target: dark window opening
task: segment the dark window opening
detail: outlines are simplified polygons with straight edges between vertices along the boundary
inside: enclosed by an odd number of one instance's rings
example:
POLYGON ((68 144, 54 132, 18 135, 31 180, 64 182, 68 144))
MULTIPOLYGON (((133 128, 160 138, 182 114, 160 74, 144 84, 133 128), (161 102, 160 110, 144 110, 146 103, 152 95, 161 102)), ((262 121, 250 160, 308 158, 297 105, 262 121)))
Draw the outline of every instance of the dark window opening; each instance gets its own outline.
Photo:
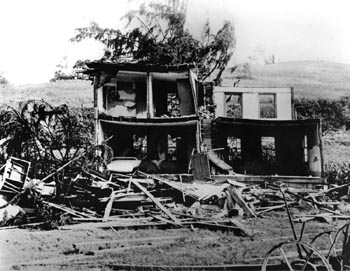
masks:
POLYGON ((227 137, 227 147, 228 163, 233 167, 234 171, 239 172, 242 164, 242 149, 241 140, 240 138, 232 137, 227 137))
POLYGON ((261 139, 262 153, 262 157, 266 157, 270 160, 275 160, 276 155, 275 144, 275 138, 273 137, 262 137, 261 139))
POLYGON ((170 135, 168 135, 168 151, 167 156, 168 160, 176 160, 176 156, 177 140, 178 139, 177 137, 173 137, 170 135))
POLYGON ((276 172, 276 157, 275 138, 273 137, 262 137, 261 140, 261 145, 262 163, 262 167, 263 171, 262 174, 275 174, 276 172))
POLYGON ((225 98, 226 102, 226 116, 229 117, 238 118, 242 118, 242 94, 226 94, 225 98))
POLYGON ((260 118, 276 118, 277 116, 276 107, 275 94, 259 94, 259 98, 260 114, 260 118))
POLYGON ((181 116, 180 109, 180 104, 178 94, 173 92, 168 92, 167 99, 167 116, 174 117, 179 117, 181 116))
POLYGON ((147 155, 147 135, 143 136, 138 136, 134 134, 133 137, 133 150, 134 154, 133 156, 141 160, 145 159, 147 155))
POLYGON ((155 80, 153 84, 153 90, 155 114, 156 117, 177 117, 181 116, 180 107, 179 97, 178 95, 177 86, 175 82, 167 82, 163 81, 155 80))

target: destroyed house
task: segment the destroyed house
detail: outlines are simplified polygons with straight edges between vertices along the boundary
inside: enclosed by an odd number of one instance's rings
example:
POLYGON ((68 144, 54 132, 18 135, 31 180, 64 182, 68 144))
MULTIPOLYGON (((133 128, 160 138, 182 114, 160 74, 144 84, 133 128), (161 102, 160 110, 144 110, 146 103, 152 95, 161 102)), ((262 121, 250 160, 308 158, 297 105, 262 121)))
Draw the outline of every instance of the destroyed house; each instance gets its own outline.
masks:
MULTIPOLYGON (((313 177, 320 180, 323 171, 322 143, 320 134, 321 128, 320 120, 298 120, 294 117, 293 88, 258 88, 214 87, 214 101, 216 105, 215 119, 199 119, 198 104, 202 104, 198 90, 198 83, 190 65, 166 66, 143 64, 90 62, 87 71, 94 78, 94 99, 96 134, 96 144, 106 143, 113 149, 115 157, 134 157, 141 162, 140 169, 149 173, 188 173, 197 163, 190 158, 196 153, 206 154, 206 150, 215 150, 217 156, 213 156, 213 152, 208 152, 209 163, 219 166, 219 171, 212 171, 212 173, 236 173, 248 176, 300 176, 304 178, 313 177)), ((209 176, 201 172, 199 176, 209 176)), ((206 167, 207 162, 199 164, 206 167)))
POLYGON ((214 98, 216 105, 216 118, 212 125, 212 148, 224 148, 223 155, 226 162, 233 167, 234 171, 238 173, 256 175, 310 176, 321 177, 323 170, 322 143, 321 138, 321 124, 319 119, 296 120, 294 109, 292 88, 260 88, 216 87, 214 91, 214 98))
POLYGON ((192 151, 199 149, 199 120, 197 106, 196 78, 189 65, 167 66, 124 63, 104 63, 92 62, 87 64, 88 68, 86 72, 93 76, 94 82, 94 99, 96 134, 96 143, 101 144, 105 142, 113 149, 115 157, 135 157, 143 162, 139 167, 151 173, 184 173, 188 172, 188 165, 192 151))

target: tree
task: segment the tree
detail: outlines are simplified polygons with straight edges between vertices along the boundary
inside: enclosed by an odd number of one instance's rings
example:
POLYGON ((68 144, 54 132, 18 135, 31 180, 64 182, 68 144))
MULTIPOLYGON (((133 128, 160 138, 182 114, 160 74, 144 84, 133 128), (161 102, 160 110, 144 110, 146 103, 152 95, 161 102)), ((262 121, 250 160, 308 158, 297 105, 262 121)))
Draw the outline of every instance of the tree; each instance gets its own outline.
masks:
POLYGON ((53 82, 60 80, 68 80, 85 79, 85 77, 82 73, 81 68, 86 64, 84 63, 88 60, 82 61, 84 60, 78 60, 74 66, 73 65, 73 69, 69 69, 68 66, 67 56, 64 56, 60 63, 56 65, 57 70, 55 71, 54 76, 50 81, 53 82))
POLYGON ((3 76, 1 72, 0 73, 0 85, 7 85, 8 84, 8 80, 3 76))
POLYGON ((185 27, 187 6, 185 1, 179 0, 169 0, 167 3, 151 2, 147 5, 144 3, 140 5, 138 10, 134 10, 127 12, 123 19, 127 20, 127 30, 124 34, 120 29, 102 28, 95 22, 91 22, 90 26, 76 29, 76 35, 70 39, 74 42, 79 42, 85 39, 90 38, 97 40, 105 45, 105 53, 101 61, 125 62, 151 63, 153 64, 172 65, 188 63, 192 63, 196 64, 198 79, 203 81, 211 76, 214 76, 214 83, 218 84, 222 73, 226 67, 233 54, 236 44, 234 28, 230 21, 225 21, 221 29, 215 34, 212 33, 209 21, 204 24, 201 39, 196 39, 185 27))

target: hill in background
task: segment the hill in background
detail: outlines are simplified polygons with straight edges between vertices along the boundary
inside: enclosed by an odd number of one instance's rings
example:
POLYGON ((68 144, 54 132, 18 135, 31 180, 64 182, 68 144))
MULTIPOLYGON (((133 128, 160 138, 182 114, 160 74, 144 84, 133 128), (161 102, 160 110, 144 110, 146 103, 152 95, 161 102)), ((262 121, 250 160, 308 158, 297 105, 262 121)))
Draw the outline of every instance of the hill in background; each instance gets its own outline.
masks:
MULTIPOLYGON (((350 65, 321 61, 299 61, 297 62, 284 62, 276 64, 264 65, 250 65, 250 69, 251 79, 242 79, 237 86, 244 87, 254 86, 257 87, 294 87, 296 97, 319 98, 326 98, 335 99, 344 96, 350 96, 350 65)), ((90 81, 74 80, 68 80, 66 81, 59 81, 36 85, 11 86, 11 85, 0 86, 0 92, 1 104, 15 106, 18 102, 33 99, 39 100, 42 99, 53 105, 66 104, 70 106, 80 107, 83 105, 91 108, 93 100, 93 88, 90 81)), ((232 73, 224 71, 222 86, 233 86, 233 83, 237 81, 237 72, 232 73)))
MULTIPOLYGON (((250 65, 250 69, 251 79, 242 79, 238 84, 239 87, 294 87, 295 95, 297 97, 316 98, 326 98, 335 99, 344 96, 350 96, 350 65, 323 61, 297 61, 293 62, 283 62, 275 64, 265 65, 250 65)), ((223 79, 222 86, 233 86, 233 83, 237 81, 238 72, 231 73, 226 70, 222 77, 223 79)))
POLYGON ((15 86, 8 85, 6 86, 0 86, 0 92, 1 104, 4 105, 16 106, 20 101, 35 100, 40 100, 42 99, 52 105, 56 105, 67 104, 68 106, 79 107, 83 106, 88 107, 93 107, 93 86, 91 85, 91 81, 77 80, 66 80, 64 81, 59 81, 42 84, 15 86))

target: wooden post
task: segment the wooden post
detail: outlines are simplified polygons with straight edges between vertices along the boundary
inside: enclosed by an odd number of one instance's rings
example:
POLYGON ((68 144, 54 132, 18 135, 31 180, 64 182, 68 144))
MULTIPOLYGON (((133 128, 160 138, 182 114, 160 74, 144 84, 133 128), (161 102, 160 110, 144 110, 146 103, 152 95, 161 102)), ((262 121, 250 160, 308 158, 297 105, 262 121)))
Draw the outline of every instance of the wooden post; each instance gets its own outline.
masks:
POLYGON ((153 118, 154 116, 154 112, 153 95, 152 79, 152 75, 151 73, 147 73, 147 118, 153 118))
POLYGON ((99 74, 96 74, 94 78, 93 92, 94 102, 94 112, 95 130, 95 145, 98 145, 99 143, 99 136, 98 138, 99 133, 100 125, 99 127, 98 112, 98 88, 99 74))

